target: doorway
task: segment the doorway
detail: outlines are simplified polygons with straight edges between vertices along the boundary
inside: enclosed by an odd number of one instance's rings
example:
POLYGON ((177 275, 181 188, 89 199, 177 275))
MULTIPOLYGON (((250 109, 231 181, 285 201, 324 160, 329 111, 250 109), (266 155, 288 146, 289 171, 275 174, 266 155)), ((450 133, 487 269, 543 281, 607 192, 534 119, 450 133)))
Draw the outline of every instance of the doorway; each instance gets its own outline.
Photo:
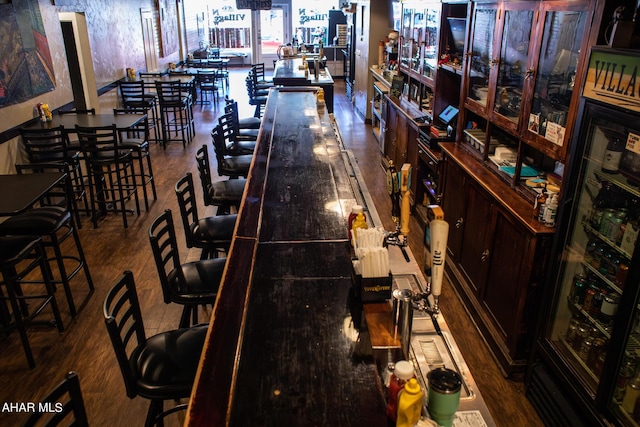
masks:
POLYGON ((60 21, 70 77, 70 81, 73 95, 73 104, 76 109, 87 109, 94 108, 99 109, 98 96, 92 59, 87 26, 85 16, 80 13, 76 13, 69 12, 59 14, 60 21))
POLYGON ((275 60, 278 60, 278 50, 281 45, 291 42, 291 27, 289 9, 289 5, 285 4, 272 4, 271 10, 261 10, 253 13, 254 27, 253 43, 254 48, 253 57, 256 58, 254 63, 264 63, 266 68, 272 68, 275 60))

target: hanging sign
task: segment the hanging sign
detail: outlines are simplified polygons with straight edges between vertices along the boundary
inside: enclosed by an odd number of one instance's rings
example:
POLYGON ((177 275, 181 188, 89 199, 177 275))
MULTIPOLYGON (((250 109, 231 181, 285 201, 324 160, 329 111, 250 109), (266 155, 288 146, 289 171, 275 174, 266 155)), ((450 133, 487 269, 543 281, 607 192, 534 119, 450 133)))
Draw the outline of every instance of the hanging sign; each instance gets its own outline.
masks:
POLYGON ((262 10, 270 10, 272 7, 272 0, 236 0, 236 8, 239 9, 262 10))
POLYGON ((604 48, 592 48, 589 66, 583 91, 583 96, 620 107, 640 112, 640 58, 637 54, 604 48))

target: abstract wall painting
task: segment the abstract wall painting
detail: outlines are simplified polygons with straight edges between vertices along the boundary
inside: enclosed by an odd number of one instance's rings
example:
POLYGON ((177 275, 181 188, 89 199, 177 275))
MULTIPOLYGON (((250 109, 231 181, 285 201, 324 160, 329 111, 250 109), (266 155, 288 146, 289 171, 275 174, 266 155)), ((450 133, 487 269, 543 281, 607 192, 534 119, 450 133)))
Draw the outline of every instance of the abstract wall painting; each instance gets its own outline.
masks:
POLYGON ((38 2, 37 0, 0 0, 0 108, 6 106, 23 102, 55 89, 55 78, 53 64, 38 2))

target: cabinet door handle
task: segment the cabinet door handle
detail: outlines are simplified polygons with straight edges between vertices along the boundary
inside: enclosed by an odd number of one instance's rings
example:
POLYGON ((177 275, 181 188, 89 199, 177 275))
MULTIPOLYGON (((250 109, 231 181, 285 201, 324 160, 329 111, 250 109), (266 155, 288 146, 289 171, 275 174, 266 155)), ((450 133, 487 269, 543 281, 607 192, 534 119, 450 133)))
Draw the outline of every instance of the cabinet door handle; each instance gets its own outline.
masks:
POLYGON ((458 229, 460 229, 464 221, 464 220, 462 217, 460 218, 456 221, 455 226, 458 229))
POLYGON ((529 68, 525 73, 525 79, 531 79, 535 74, 535 68, 529 68))
POLYGON ((489 255, 489 251, 490 250, 486 249, 482 252, 481 261, 484 262, 488 259, 489 255))

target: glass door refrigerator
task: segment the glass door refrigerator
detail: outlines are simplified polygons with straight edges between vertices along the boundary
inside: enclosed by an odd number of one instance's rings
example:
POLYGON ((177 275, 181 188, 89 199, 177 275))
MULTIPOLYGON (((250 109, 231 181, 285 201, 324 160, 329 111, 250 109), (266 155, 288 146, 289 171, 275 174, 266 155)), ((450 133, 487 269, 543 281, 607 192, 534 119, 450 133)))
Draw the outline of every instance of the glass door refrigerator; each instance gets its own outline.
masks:
POLYGON ((533 359, 527 375, 527 395, 546 425, 611 425, 640 426, 640 251, 637 247, 640 222, 640 53, 599 47, 592 49, 580 106, 578 124, 573 138, 570 159, 565 168, 557 229, 552 252, 551 266, 545 286, 543 304, 533 359))

